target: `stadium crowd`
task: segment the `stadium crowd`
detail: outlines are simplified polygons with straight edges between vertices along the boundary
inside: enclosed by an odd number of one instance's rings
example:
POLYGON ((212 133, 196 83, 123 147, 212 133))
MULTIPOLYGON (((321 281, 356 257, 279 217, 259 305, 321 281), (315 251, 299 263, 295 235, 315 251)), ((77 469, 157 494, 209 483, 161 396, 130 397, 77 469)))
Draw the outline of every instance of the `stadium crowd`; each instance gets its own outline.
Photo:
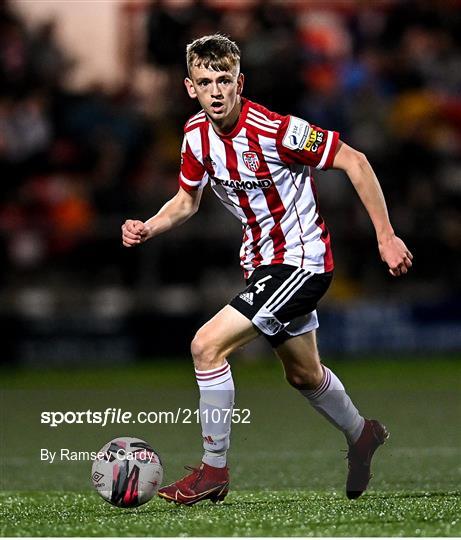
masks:
POLYGON ((414 273, 395 285, 380 264, 372 228, 349 183, 337 171, 317 174, 321 210, 332 233, 337 272, 331 298, 402 295, 412 298, 442 297, 461 292, 461 3, 431 0, 363 2, 180 1, 154 1, 146 6, 144 60, 156 82, 154 95, 140 94, 134 85, 108 90, 98 86, 77 93, 63 83, 76 63, 55 37, 55 24, 51 21, 31 30, 6 0, 0 3, 0 280, 4 298, 22 286, 45 285, 59 289, 89 289, 104 285, 140 290, 176 284, 198 287, 204 275, 240 278, 238 267, 239 227, 231 223, 211 197, 204 197, 203 210, 188 226, 153 245, 127 254, 120 244, 120 225, 126 217, 149 217, 177 188, 177 174, 183 122, 198 108, 183 89, 185 43, 200 35, 217 31, 228 34, 241 45, 246 82, 245 95, 283 114, 293 113, 323 127, 338 130, 345 141, 366 153, 378 174, 386 196, 394 226, 415 255, 414 273))

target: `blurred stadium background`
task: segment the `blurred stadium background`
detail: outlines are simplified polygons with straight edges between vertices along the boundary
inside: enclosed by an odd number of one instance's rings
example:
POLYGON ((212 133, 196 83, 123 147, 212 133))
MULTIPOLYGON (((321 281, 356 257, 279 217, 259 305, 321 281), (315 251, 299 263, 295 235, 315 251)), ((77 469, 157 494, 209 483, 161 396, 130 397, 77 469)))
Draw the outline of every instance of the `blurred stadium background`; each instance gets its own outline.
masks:
MULTIPOLYGON (((148 218, 175 192, 183 123, 197 108, 183 90, 185 43, 203 34, 218 31, 231 35, 241 46, 246 84, 245 95, 283 114, 292 113, 324 127, 339 130, 343 140, 365 152, 379 175, 394 225, 415 255, 414 269, 407 277, 394 281, 380 262, 371 225, 345 176, 336 172, 317 173, 321 210, 331 231, 337 268, 335 282, 321 306, 321 350, 337 355, 412 353, 461 353, 461 1, 436 0, 312 1, 216 0, 110 1, 0 0, 0 323, 5 332, 0 359, 3 364, 30 366, 128 362, 141 358, 173 356, 188 358, 188 346, 195 329, 242 287, 238 261, 240 226, 207 192, 200 212, 188 224, 133 251, 121 248, 120 227, 125 218, 148 218)), ((266 345, 261 339, 243 355, 264 355, 266 345)))

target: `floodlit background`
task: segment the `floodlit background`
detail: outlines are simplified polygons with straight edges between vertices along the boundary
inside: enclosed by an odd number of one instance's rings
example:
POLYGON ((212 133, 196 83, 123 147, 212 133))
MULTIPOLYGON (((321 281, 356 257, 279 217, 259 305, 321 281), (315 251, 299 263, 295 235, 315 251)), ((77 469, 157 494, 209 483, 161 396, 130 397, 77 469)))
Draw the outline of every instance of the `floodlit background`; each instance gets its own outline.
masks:
MULTIPOLYGON (((2 343, 1 363, 34 366, 127 362, 143 358, 172 356, 188 358, 188 344, 198 326, 243 287, 238 258, 241 228, 207 189, 199 214, 184 226, 137 249, 123 249, 120 240, 120 226, 126 218, 148 219, 176 191, 182 125, 198 108, 183 90, 185 44, 198 36, 219 31, 227 34, 241 45, 246 82, 245 95, 283 114, 293 113, 325 128, 340 130, 343 140, 367 154, 381 181, 394 226, 416 257, 410 275, 394 281, 380 262, 371 224, 345 175, 334 171, 317 173, 321 211, 331 231, 337 268, 334 283, 320 307, 320 344, 323 352, 351 357, 370 353, 393 356, 397 353, 461 353, 461 1, 258 1, 226 0, 112 1, 2 0, 0 10, 0 324, 7 331, 2 343)), ((269 352, 261 339, 241 355, 256 356, 269 352)))
POLYGON ((2 331, 0 366, 0 534, 7 536, 92 536, 96 535, 221 536, 460 536, 461 285, 461 1, 455 0, 201 0, 0 0, 0 327, 2 331), (185 412, 195 410, 199 402, 188 346, 197 328, 242 289, 243 279, 238 265, 241 227, 206 188, 200 211, 187 224, 136 249, 122 248, 120 227, 126 218, 149 218, 178 190, 179 153, 184 122, 199 109, 183 89, 185 45, 194 38, 217 30, 230 35, 242 46, 246 96, 284 114, 292 113, 320 126, 340 131, 342 139, 366 153, 382 182, 394 226, 416 257, 410 274, 394 280, 380 261, 371 224, 346 176, 334 171, 316 173, 321 211, 332 233, 336 267, 334 283, 319 307, 319 343, 323 361, 340 377, 361 413, 386 423, 392 437, 376 456, 369 493, 352 505, 344 496, 346 442, 340 432, 311 410, 304 398, 283 381, 283 371, 263 338, 231 356, 232 370, 237 390, 235 408, 251 411, 251 422, 233 424, 229 457, 233 485, 226 504, 218 508, 205 504, 186 514, 157 498, 138 511, 119 512, 99 499, 90 480, 92 460, 46 462, 41 459, 43 449, 94 452, 116 436, 136 436, 149 442, 162 456, 167 484, 184 475, 183 465, 198 465, 202 449, 199 424, 185 422, 185 412), (71 423, 53 427, 41 423, 42 412, 104 411, 109 407, 131 412, 182 412, 175 423, 71 423))

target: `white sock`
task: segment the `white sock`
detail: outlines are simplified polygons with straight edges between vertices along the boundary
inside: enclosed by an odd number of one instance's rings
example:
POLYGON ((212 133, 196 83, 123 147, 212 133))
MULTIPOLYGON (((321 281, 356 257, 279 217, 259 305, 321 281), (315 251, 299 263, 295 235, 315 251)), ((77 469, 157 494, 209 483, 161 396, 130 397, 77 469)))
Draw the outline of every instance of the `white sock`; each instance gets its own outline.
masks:
POLYGON ((328 368, 322 365, 324 376, 319 386, 313 390, 299 390, 309 401, 311 405, 334 425, 344 433, 349 444, 354 444, 359 437, 363 429, 364 423, 364 419, 357 410, 338 377, 328 368))
POLYGON ((223 365, 216 369, 201 371, 195 370, 197 381, 200 391, 200 414, 202 430, 204 453, 202 461, 210 466, 222 468, 226 466, 226 457, 230 442, 231 423, 235 392, 230 366, 226 360, 223 365))

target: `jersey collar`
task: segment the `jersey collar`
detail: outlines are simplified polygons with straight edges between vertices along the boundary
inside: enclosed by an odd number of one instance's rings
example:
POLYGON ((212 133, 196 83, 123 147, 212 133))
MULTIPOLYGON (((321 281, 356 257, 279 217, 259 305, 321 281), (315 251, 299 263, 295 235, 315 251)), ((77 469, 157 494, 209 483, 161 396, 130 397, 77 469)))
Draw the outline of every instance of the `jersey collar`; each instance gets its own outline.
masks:
MULTIPOLYGON (((216 135, 223 139, 230 139, 234 137, 238 134, 242 127, 245 121, 249 106, 249 102, 247 98, 241 97, 241 109, 239 117, 237 122, 233 129, 229 132, 225 134, 219 134, 215 131, 216 135)), ((213 129, 212 123, 209 121, 212 127, 213 129)))

